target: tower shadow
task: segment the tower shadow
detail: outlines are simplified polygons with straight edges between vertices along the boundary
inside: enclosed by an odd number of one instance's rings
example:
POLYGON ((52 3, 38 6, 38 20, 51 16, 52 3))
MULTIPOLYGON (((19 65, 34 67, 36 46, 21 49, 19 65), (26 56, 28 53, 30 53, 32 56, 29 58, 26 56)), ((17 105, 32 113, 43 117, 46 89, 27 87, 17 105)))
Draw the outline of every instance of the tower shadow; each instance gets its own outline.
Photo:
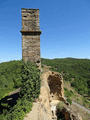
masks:
POLYGON ((5 97, 0 100, 0 114, 4 113, 2 112, 5 111, 9 111, 11 107, 13 107, 17 102, 17 100, 19 96, 19 92, 12 94, 5 97))

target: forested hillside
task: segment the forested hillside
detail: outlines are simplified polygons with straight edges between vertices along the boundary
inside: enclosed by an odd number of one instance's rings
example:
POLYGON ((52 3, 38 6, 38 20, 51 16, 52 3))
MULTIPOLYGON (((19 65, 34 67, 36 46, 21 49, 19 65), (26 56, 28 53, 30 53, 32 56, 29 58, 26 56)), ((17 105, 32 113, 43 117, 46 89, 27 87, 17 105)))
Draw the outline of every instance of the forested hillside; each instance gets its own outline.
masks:
POLYGON ((90 82, 90 60, 86 59, 79 59, 68 58, 64 59, 52 59, 54 60, 46 59, 42 59, 42 64, 44 64, 52 67, 50 68, 55 71, 57 71, 63 74, 64 80, 69 81, 70 81, 71 85, 71 86, 75 88, 77 92, 83 95, 89 95, 90 91, 89 92, 90 88, 89 90, 90 82))
POLYGON ((0 63, 0 92, 1 90, 0 95, 0 99, 5 96, 7 95, 7 93, 21 86, 21 75, 22 65, 22 61, 10 61, 12 62, 8 62, 0 63))
MULTIPOLYGON (((90 93, 90 60, 88 59, 80 59, 68 58, 64 58, 62 59, 42 59, 42 64, 46 65, 51 67, 51 70, 56 71, 62 73, 64 80, 64 81, 69 82, 72 88, 74 88, 77 93, 83 96, 83 100, 85 104, 89 104, 90 105, 89 97, 90 93)), ((65 93, 69 95, 70 97, 73 94, 72 91, 67 91, 69 90, 65 88, 65 93)))

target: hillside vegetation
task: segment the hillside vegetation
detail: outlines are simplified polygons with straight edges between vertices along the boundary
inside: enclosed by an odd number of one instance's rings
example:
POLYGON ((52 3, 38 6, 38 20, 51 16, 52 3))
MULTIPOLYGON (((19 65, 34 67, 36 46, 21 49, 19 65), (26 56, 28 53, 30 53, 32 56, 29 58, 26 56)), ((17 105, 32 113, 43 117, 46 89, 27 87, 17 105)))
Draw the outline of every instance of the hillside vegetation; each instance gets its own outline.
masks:
POLYGON ((23 65, 22 61, 12 61, 8 62, 0 63, 0 92, 1 90, 0 95, 0 99, 5 96, 7 95, 7 93, 11 91, 16 89, 17 88, 21 86, 21 77, 22 63, 23 65))
MULTIPOLYGON (((64 80, 66 83, 70 83, 70 85, 73 89, 74 88, 75 91, 82 96, 84 97, 82 98, 84 103, 90 105, 89 97, 90 93, 90 88, 89 90, 90 84, 90 60, 88 59, 79 59, 69 58, 65 58, 63 59, 42 59, 42 64, 52 67, 50 69, 54 71, 56 71, 62 73, 64 80)), ((69 97, 73 95, 74 94, 73 91, 70 90, 70 91, 66 88, 65 87, 65 92, 66 96, 70 96, 69 97)))
MULTIPOLYGON (((24 117, 26 113, 30 111, 32 108, 32 103, 38 98, 40 91, 40 82, 41 84, 40 77, 40 73, 36 66, 32 63, 28 63, 26 64, 22 61, 11 61, 9 62, 1 63, 0 66, 0 120, 23 120, 24 117), (13 95, 13 98, 9 96, 9 93, 16 90, 18 88, 20 88, 20 91, 17 96, 13 95), (14 97, 14 102, 13 100, 14 97)), ((62 73, 64 80, 65 87, 64 88, 65 92, 65 96, 66 96, 69 103, 71 104, 71 100, 73 100, 78 99, 80 102, 83 101, 83 105, 87 107, 89 107, 90 105, 89 97, 90 91, 89 86, 90 88, 90 60, 86 59, 79 59, 68 58, 64 59, 52 59, 54 60, 46 59, 42 59, 42 66, 45 65, 50 66, 50 68, 52 71, 56 71, 62 73)))
POLYGON ((34 100, 35 102, 36 98, 38 98, 40 91, 40 73, 36 66, 34 64, 30 63, 28 63, 26 64, 21 61, 11 61, 13 62, 9 62, 0 64, 0 77, 4 79, 0 79, 0 81, 2 84, 0 87, 1 90, 2 88, 2 92, 0 90, 0 109, 0 120, 23 120, 24 117, 26 113, 30 111, 32 108, 32 104, 34 100), (14 100, 14 102, 12 96, 5 96, 9 94, 7 93, 15 89, 20 87, 20 93, 18 94, 18 98, 16 100, 16 97, 13 93, 13 96, 16 101, 14 100), (3 90, 4 88, 4 92, 3 90), (1 93, 3 92, 3 94, 1 93), (10 99, 7 99, 8 98, 10 99))

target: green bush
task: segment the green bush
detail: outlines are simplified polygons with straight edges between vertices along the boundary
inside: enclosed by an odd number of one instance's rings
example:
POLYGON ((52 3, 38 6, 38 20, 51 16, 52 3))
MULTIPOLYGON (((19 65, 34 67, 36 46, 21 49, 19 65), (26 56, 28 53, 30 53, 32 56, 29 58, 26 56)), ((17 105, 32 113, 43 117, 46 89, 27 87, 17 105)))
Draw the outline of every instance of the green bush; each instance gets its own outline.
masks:
POLYGON ((17 104, 12 108, 10 110, 6 116, 6 120, 23 120, 24 117, 26 113, 30 111, 32 109, 32 105, 33 101, 35 101, 36 98, 38 98, 40 91, 40 73, 39 71, 34 64, 30 63, 24 64, 26 63, 23 63, 22 68, 22 75, 21 73, 22 82, 21 89, 19 97, 17 101, 17 104))
POLYGON ((74 94, 72 90, 69 91, 67 88, 64 88, 64 93, 66 97, 72 97, 74 94))
POLYGON ((32 107, 32 102, 29 101, 25 99, 24 100, 20 99, 17 101, 17 103, 9 112, 6 117, 6 120, 23 120, 24 117, 26 113, 30 111, 32 107))
POLYGON ((69 98, 68 96, 67 101, 71 106, 72 102, 72 101, 70 97, 69 98))

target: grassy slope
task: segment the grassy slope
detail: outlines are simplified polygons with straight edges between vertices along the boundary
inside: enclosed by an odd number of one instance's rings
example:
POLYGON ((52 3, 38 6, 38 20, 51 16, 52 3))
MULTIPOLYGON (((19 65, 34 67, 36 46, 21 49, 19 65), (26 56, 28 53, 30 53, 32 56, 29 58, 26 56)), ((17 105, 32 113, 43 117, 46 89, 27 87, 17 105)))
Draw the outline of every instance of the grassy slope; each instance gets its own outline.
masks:
POLYGON ((51 68, 54 72, 55 71, 62 73, 63 76, 65 81, 64 80, 65 86, 65 95, 84 105, 84 106, 89 107, 90 105, 90 101, 87 99, 90 97, 86 97, 84 96, 89 96, 90 90, 89 88, 90 84, 90 60, 86 59, 78 59, 70 58, 66 58, 64 59, 51 59, 53 60, 47 59, 42 59, 42 64, 44 64, 48 66, 51 66, 51 68))

